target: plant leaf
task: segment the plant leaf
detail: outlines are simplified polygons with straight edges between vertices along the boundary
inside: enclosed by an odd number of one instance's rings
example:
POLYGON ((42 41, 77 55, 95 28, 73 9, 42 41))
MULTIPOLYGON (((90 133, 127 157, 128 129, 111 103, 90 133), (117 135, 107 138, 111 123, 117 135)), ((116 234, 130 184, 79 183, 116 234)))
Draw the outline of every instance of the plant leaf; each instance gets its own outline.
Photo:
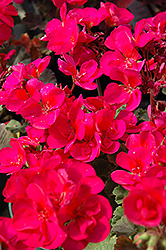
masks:
POLYGON ((118 185, 118 186, 114 188, 113 193, 114 196, 115 194, 115 200, 117 204, 122 204, 124 198, 128 195, 128 191, 123 188, 122 186, 118 185))
POLYGON ((115 235, 111 236, 113 237, 108 236, 107 239, 101 242, 97 243, 89 243, 87 247, 86 246, 85 250, 114 250, 114 245, 116 244, 117 236, 115 235))
POLYGON ((111 226, 113 227, 116 223, 117 221, 121 219, 121 218, 124 214, 124 211, 122 206, 118 206, 113 213, 113 216, 111 220, 111 226))
POLYGON ((116 233, 115 232, 119 235, 124 235, 128 237, 129 236, 134 235, 137 231, 136 227, 129 221, 125 215, 123 215, 113 226, 111 230, 112 233, 116 233))
POLYGON ((6 126, 6 128, 5 126, 6 130, 10 131, 14 134, 18 132, 26 133, 24 132, 26 132, 25 128, 27 125, 25 122, 22 126, 21 123, 18 121, 13 119, 11 120, 10 121, 6 126))
POLYGON ((118 237, 114 250, 138 250, 137 246, 134 244, 133 244, 132 240, 128 238, 125 236, 122 236, 118 237))
POLYGON ((57 80, 55 74, 52 70, 47 68, 48 69, 45 69, 43 73, 40 75, 39 79, 43 81, 45 84, 48 83, 54 83, 56 85, 57 84, 57 80))

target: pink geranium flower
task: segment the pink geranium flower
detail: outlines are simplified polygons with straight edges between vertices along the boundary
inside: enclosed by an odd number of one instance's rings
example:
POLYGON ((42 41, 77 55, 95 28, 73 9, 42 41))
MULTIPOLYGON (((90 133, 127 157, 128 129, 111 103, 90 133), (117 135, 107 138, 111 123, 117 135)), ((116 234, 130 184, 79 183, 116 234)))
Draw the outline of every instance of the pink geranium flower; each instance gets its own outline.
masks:
POLYGON ((106 15, 104 8, 99 8, 98 10, 95 8, 89 7, 81 9, 82 8, 76 8, 70 11, 69 10, 68 16, 74 18, 76 18, 77 22, 82 25, 88 27, 90 29, 94 26, 96 26, 105 19, 106 15))
POLYGON ((105 21, 107 26, 109 27, 113 26, 112 27, 120 25, 128 24, 134 17, 134 15, 126 9, 124 8, 118 8, 115 4, 108 2, 105 3, 101 2, 101 6, 104 10, 105 9, 106 16, 105 21))
POLYGON ((93 160, 97 157, 99 156, 100 152, 101 139, 97 132, 95 130, 95 119, 94 114, 87 114, 86 112, 85 117, 83 123, 84 123, 85 129, 85 133, 84 137, 82 141, 76 141, 72 147, 71 146, 70 152, 71 156, 77 160, 87 162, 89 162, 93 160))
POLYGON ((17 235, 17 233, 13 226, 12 221, 12 219, 4 217, 0 217, 0 243, 1 249, 18 250, 23 250, 21 249, 28 250, 34 250, 34 248, 32 248, 26 245, 21 241, 19 239, 17 235))
POLYGON ((109 75, 109 73, 112 67, 117 67, 122 70, 129 68, 139 71, 143 68, 144 61, 140 61, 138 60, 142 58, 135 47, 136 45, 133 38, 131 31, 128 27, 124 26, 119 26, 119 27, 112 31, 109 37, 106 38, 105 45, 110 49, 115 51, 109 51, 105 52, 101 59, 100 64, 101 62, 101 70, 102 70, 104 74, 109 75))
POLYGON ((0 35, 1 33, 0 41, 0 45, 1 45, 7 40, 11 37, 12 34, 11 27, 15 26, 14 25, 14 21, 12 17, 10 16, 17 16, 18 14, 18 13, 14 6, 11 4, 12 0, 8 1, 9 0, 2 0, 0 3, 0 35))
POLYGON ((125 216, 126 215, 127 216, 129 220, 138 225, 141 225, 147 227, 151 227, 158 226, 164 218, 164 210, 165 208, 164 203, 165 195, 166 195, 165 191, 164 186, 160 180, 153 178, 146 178, 142 180, 142 185, 143 189, 134 189, 130 191, 129 195, 125 198, 123 203, 125 216))
POLYGON ((125 169, 129 171, 129 173, 123 170, 117 170, 112 173, 111 176, 114 182, 121 184, 125 189, 130 190, 134 188, 132 187, 140 187, 141 185, 140 183, 142 178, 146 175, 146 173, 151 167, 151 161, 152 159, 150 153, 146 148, 140 147, 135 147, 134 149, 130 149, 127 155, 125 152, 120 152, 117 156, 116 161, 118 165, 125 169))
POLYGON ((28 246, 35 247, 39 247, 41 246, 48 249, 52 249, 61 246, 65 239, 66 235, 63 230, 59 227, 58 222, 55 211, 53 209, 52 205, 50 201, 46 196, 41 188, 35 183, 30 183, 26 190, 27 197, 16 200, 13 206, 13 210, 14 214, 13 219, 13 225, 18 234, 19 238, 23 240, 28 246))
POLYGON ((94 82, 95 79, 101 76, 102 73, 101 72, 98 67, 98 65, 96 61, 92 59, 83 63, 80 68, 79 73, 77 72, 76 68, 76 64, 73 58, 70 56, 66 54, 63 56, 66 62, 62 61, 64 60, 58 59, 58 64, 59 68, 64 74, 68 75, 72 75, 73 82, 77 85, 83 88, 88 90, 92 90, 97 88, 97 83, 94 82))
POLYGON ((104 240, 108 235, 110 231, 110 226, 109 221, 112 215, 112 210, 110 205, 108 201, 105 197, 98 195, 90 195, 90 189, 87 185, 83 184, 76 189, 72 199, 70 203, 59 210, 58 217, 60 222, 63 229, 67 231, 68 235, 67 239, 62 246, 67 250, 73 249, 80 250, 86 247, 89 242, 99 242, 104 240))
POLYGON ((75 45, 77 41, 79 32, 79 28, 78 28, 76 19, 74 18, 66 18, 66 13, 67 9, 66 5, 62 5, 60 13, 61 15, 62 22, 58 19, 57 18, 53 19, 49 22, 48 23, 45 30, 46 34, 41 40, 48 41, 47 48, 55 52, 57 53, 55 54, 60 54, 69 52, 75 45))
POLYGON ((11 139, 10 142, 11 147, 2 148, 0 151, 0 172, 3 173, 8 173, 10 174, 19 171, 25 163, 26 161, 26 155, 22 145, 19 141, 15 139, 11 139))
POLYGON ((126 130, 126 126, 124 121, 119 119, 119 120, 113 119, 115 118, 115 114, 114 111, 107 109, 101 109, 103 110, 99 110, 96 114, 96 125, 97 131, 101 138, 101 151, 109 154, 117 152, 119 148, 120 144, 117 140, 124 135, 124 134, 126 130))
POLYGON ((127 69, 122 71, 119 68, 113 67, 110 70, 109 74, 112 79, 120 81, 125 85, 120 85, 116 83, 110 83, 107 87, 104 93, 104 97, 106 101, 110 104, 121 103, 121 105, 126 104, 127 104, 126 109, 127 110, 132 111, 137 108, 141 101, 142 96, 142 92, 138 89, 138 86, 142 83, 139 72, 135 70, 131 69, 127 69))
POLYGON ((42 105, 39 104, 38 101, 34 100, 33 98, 29 98, 25 103, 19 110, 17 113, 21 114, 25 119, 29 119, 33 127, 37 128, 38 129, 45 129, 50 127, 55 121, 59 113, 59 112, 58 108, 63 104, 65 98, 65 94, 64 90, 61 89, 56 87, 53 83, 49 83, 45 85, 44 86, 40 91, 41 95, 41 99, 42 105))
POLYGON ((54 124, 49 128, 49 132, 50 134, 48 137, 47 142, 50 147, 55 148, 61 148, 65 146, 65 153, 71 148, 74 143, 75 143, 76 139, 80 140, 84 139, 85 129, 83 122, 84 118, 84 113, 82 109, 81 108, 83 104, 83 99, 81 95, 79 98, 75 100, 69 111, 68 115, 60 114, 54 124))
POLYGON ((84 26, 82 30, 79 34, 77 42, 75 46, 70 53, 70 54, 76 63, 76 66, 78 63, 80 67, 85 61, 88 61, 92 59, 96 60, 96 53, 92 50, 91 46, 91 43, 96 40, 96 37, 86 32, 86 30, 84 26))

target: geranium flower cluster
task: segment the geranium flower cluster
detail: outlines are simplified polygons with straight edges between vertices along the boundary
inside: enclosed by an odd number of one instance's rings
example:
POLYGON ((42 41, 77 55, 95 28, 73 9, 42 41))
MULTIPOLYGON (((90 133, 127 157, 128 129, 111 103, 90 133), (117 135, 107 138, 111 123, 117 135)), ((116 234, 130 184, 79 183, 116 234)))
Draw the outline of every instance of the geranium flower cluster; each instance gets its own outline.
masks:
MULTIPOLYGON (((32 250, 38 247, 49 249, 54 249, 61 246, 66 250, 80 250, 85 248, 89 242, 100 242, 108 237, 110 230, 110 219, 112 215, 112 209, 108 200, 103 196, 99 194, 104 188, 104 183, 97 175, 90 163, 102 153, 111 155, 119 151, 121 141, 126 143, 126 152, 117 153, 116 164, 125 169, 112 172, 111 176, 114 181, 129 191, 129 195, 124 199, 123 205, 125 214, 133 223, 147 227, 155 227, 166 223, 165 213, 166 209, 165 199, 166 159, 165 153, 166 147, 166 103, 155 99, 160 90, 166 87, 166 68, 165 64, 166 56, 163 52, 165 47, 166 13, 159 13, 156 17, 142 20, 137 23, 133 34, 129 23, 134 17, 130 12, 111 3, 101 3, 100 8, 75 8, 67 12, 67 3, 81 5, 88 1, 59 1, 53 0, 54 4, 60 8, 61 22, 57 17, 48 22, 42 40, 47 42, 47 48, 59 55, 58 64, 59 70, 68 76, 72 77, 73 85, 70 91, 67 85, 63 88, 61 84, 45 83, 41 80, 41 75, 49 64, 51 56, 40 58, 28 64, 18 63, 12 66, 8 72, 5 62, 15 51, 3 56, 5 73, 0 92, 0 104, 5 105, 7 109, 21 115, 28 124, 26 128, 27 135, 10 141, 10 147, 0 149, 0 173, 11 175, 7 182, 3 193, 6 202, 12 203, 13 218, 0 218, 0 237, 0 241, 11 250, 19 249, 32 250), (142 98, 142 93, 150 93, 150 104, 148 108, 149 121, 143 122, 137 125, 137 118, 133 111, 139 106, 142 98), (77 98, 71 93, 76 85, 87 90, 93 90, 97 88, 99 96, 85 98, 81 95, 77 98), (102 94, 99 78, 103 73, 110 78, 110 82, 102 94), (92 27, 102 25, 105 31, 93 32, 92 27)), ((11 14, 9 10, 7 19, 0 14, 0 28, 10 29, 11 14)), ((13 7, 6 1, 6 8, 11 8, 15 14, 13 7)), ((5 37, 2 42, 9 38, 5 37)))
POLYGON ((108 236, 110 229, 110 225, 109 221, 112 215, 112 209, 108 200, 104 197, 97 194, 104 189, 104 182, 96 175, 95 171, 91 165, 77 161, 68 159, 68 154, 64 154, 63 150, 56 150, 56 151, 45 149, 41 151, 37 149, 37 142, 27 137, 21 137, 18 139, 11 139, 10 143, 11 147, 1 149, 0 154, 1 169, 0 172, 13 173, 7 182, 3 193, 6 202, 13 203, 13 219, 1 219, 0 227, 2 232, 5 223, 7 233, 0 233, 0 239, 11 249, 34 249, 37 247, 43 247, 49 249, 53 249, 62 245, 66 249, 84 249, 89 242, 99 242, 103 240, 108 236))

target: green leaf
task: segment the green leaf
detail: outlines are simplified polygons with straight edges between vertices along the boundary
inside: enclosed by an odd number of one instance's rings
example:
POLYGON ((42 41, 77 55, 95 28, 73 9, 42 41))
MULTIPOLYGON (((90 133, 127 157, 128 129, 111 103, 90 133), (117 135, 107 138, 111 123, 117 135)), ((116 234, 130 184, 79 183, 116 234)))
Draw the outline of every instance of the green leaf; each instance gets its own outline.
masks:
POLYGON ((118 206, 115 210, 113 214, 113 216, 111 220, 111 226, 113 227, 116 223, 117 221, 121 219, 121 218, 124 214, 124 211, 122 206, 118 206))
POLYGON ((10 121, 6 126, 6 128, 5 126, 6 130, 10 131, 14 134, 18 132, 26 133, 24 132, 26 132, 25 128, 27 125, 25 122, 22 126, 21 123, 18 121, 13 119, 11 120, 10 121))
POLYGON ((114 196, 115 194, 115 202, 118 204, 122 204, 124 198, 128 195, 128 191, 123 188, 122 186, 118 185, 118 186, 114 188, 113 193, 114 196))
POLYGON ((133 224, 129 221, 125 215, 124 215, 115 223, 116 224, 112 226, 111 232, 113 233, 117 233, 117 235, 124 235, 128 237, 134 235, 137 231, 137 230, 134 224, 133 224))
POLYGON ((138 121, 138 122, 147 121, 149 120, 147 113, 147 110, 145 109, 139 108, 134 111, 134 112, 137 117, 138 121))
POLYGON ((41 75, 40 75, 39 79, 45 83, 45 84, 48 83, 53 83, 55 86, 57 84, 57 80, 54 72, 50 69, 45 69, 41 75))
POLYGON ((133 245, 133 241, 125 236, 121 236, 119 237, 118 237, 114 250, 138 250, 137 246, 134 244, 133 245))
POLYGON ((162 92, 165 96, 166 94, 166 88, 164 88, 166 87, 162 88, 162 92))
POLYGON ((115 235, 111 237, 109 235, 104 241, 97 243, 89 243, 87 247, 86 246, 85 250, 114 250, 114 245, 116 244, 117 236, 115 235))

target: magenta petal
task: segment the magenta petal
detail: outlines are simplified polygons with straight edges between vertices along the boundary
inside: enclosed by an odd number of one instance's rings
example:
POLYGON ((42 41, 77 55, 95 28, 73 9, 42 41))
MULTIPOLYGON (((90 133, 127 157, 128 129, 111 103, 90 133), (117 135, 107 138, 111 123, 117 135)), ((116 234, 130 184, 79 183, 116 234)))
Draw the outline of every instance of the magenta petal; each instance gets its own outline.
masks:
POLYGON ((116 161, 118 165, 127 170, 131 171, 131 170, 136 168, 136 162, 127 154, 123 152, 120 152, 117 156, 116 161))
POLYGON ((130 97, 130 98, 127 104, 126 109, 127 110, 132 111, 136 109, 139 105, 141 101, 142 96, 142 92, 138 89, 135 89, 131 92, 130 97))
POLYGON ((69 226, 68 234, 70 238, 72 238, 74 240, 78 241, 83 240, 87 238, 87 233, 85 232, 88 225, 85 219, 81 218, 79 218, 79 221, 76 220, 72 222, 71 223, 69 226), (81 228, 82 226, 82 232, 80 229, 79 225, 82 222, 81 228))
POLYGON ((77 250, 81 250, 85 248, 88 244, 88 242, 86 240, 76 241, 72 239, 69 237, 68 236, 66 240, 63 244, 62 247, 65 249, 70 250, 74 250, 72 249, 77 250))
POLYGON ((94 194, 100 193, 104 188, 105 186, 103 181, 97 176, 87 176, 87 177, 83 179, 83 183, 84 183, 91 187, 91 193, 94 194))
POLYGON ((67 138, 63 137, 59 139, 60 138, 57 139, 54 137, 50 135, 49 135, 47 139, 47 144, 48 142, 49 147, 54 148, 62 148, 66 145, 68 141, 67 138))
POLYGON ((30 119, 36 115, 39 116, 42 112, 42 108, 36 101, 32 99, 28 99, 24 105, 19 109, 18 114, 21 114, 24 118, 29 119, 30 119))
POLYGON ((59 110, 54 110, 52 111, 51 111, 47 113, 45 113, 37 117, 32 118, 31 121, 32 126, 38 129, 46 129, 48 128, 54 123, 57 118, 59 114, 59 110))
POLYGON ((39 221, 38 213, 34 211, 36 210, 24 209, 20 209, 14 213, 13 220, 13 224, 15 229, 19 231, 25 230, 28 229, 34 229, 39 227, 41 223, 40 219, 39 221), (21 217, 20 215, 21 213, 21 217))
POLYGON ((0 24, 0 32, 1 36, 0 39, 5 41, 6 40, 7 40, 11 37, 12 31, 11 29, 7 24, 3 23, 4 24, 0 24))
POLYGON ((30 183, 26 189, 26 193, 29 198, 38 203, 43 203, 46 199, 46 197, 43 191, 38 185, 34 183, 30 183))
POLYGON ((125 92, 124 87, 120 86, 116 83, 110 83, 106 88, 106 90, 104 92, 104 98, 109 104, 113 104, 120 103, 124 101, 127 95, 126 90, 125 92))
POLYGON ((97 221, 97 225, 94 227, 92 231, 88 230, 88 236, 87 240, 90 242, 91 242, 95 243, 100 242, 106 239, 108 236, 110 232, 110 224, 108 219, 104 216, 100 218, 97 221))
POLYGON ((133 183, 135 183, 133 178, 135 177, 130 173, 126 172, 128 171, 121 170, 117 170, 113 172, 112 171, 111 176, 112 180, 117 183, 121 185, 129 185, 131 186, 135 184, 133 183))
POLYGON ((89 164, 84 163, 77 161, 73 163, 68 170, 69 178, 75 182, 78 182, 88 176, 96 176, 96 173, 93 167, 89 164))
POLYGON ((52 249, 54 249, 61 246, 65 240, 66 238, 66 234, 56 222, 52 221, 48 221, 44 223, 43 223, 42 227, 42 231, 45 237, 45 240, 42 246, 45 248, 52 249))

